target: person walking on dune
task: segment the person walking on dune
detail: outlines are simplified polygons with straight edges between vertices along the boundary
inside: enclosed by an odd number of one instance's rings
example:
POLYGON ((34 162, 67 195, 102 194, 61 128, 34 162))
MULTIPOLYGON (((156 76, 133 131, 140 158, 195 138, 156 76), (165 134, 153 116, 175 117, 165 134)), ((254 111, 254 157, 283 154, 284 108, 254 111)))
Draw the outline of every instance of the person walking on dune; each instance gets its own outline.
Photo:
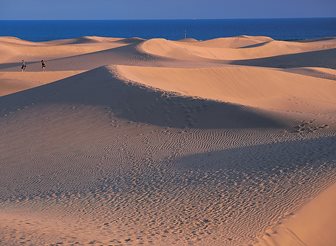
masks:
POLYGON ((21 71, 24 72, 27 66, 26 67, 26 62, 23 60, 22 59, 21 71))
POLYGON ((44 61, 45 60, 41 60, 42 70, 45 71, 46 67, 46 65, 44 61))

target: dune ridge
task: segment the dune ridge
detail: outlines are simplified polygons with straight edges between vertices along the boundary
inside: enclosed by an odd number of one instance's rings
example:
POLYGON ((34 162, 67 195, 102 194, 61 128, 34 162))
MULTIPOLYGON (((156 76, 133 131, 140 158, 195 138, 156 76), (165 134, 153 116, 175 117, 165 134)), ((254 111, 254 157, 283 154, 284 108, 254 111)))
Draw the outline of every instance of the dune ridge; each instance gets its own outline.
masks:
POLYGON ((102 67, 59 81, 3 98, 2 103, 7 109, 13 108, 15 110, 32 104, 69 103, 105 106, 109 107, 115 115, 136 122, 141 122, 177 128, 218 128, 261 127, 279 127, 282 123, 262 112, 237 105, 217 102, 208 97, 192 98, 198 94, 190 95, 175 95, 159 88, 149 88, 140 83, 133 83, 120 79, 120 74, 114 65, 109 67, 102 67), (128 101, 122 100, 122 98, 133 98, 128 101), (97 82, 93 82, 96 78, 100 78, 97 82), (219 113, 223 113, 221 117, 217 117, 219 113), (99 97, 92 96, 93 93, 99 97), (81 88, 79 92, 76 88, 81 88), (245 123, 249 120, 248 124, 245 123))
POLYGON ((307 112, 320 112, 334 110, 336 101, 335 102, 336 87, 334 81, 324 80, 273 70, 256 68, 235 67, 193 68, 159 68, 128 66, 117 66, 118 73, 128 79, 159 88, 165 91, 175 92, 187 96, 196 96, 201 98, 233 103, 253 107, 265 109, 288 110, 307 112))

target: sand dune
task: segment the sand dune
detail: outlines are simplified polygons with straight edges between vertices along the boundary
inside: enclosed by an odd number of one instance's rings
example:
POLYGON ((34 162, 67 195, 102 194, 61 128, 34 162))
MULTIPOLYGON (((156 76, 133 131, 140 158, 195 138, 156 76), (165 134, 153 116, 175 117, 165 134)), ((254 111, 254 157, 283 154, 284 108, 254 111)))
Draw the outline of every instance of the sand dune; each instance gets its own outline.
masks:
POLYGON ((335 39, 317 40, 306 42, 284 42, 265 37, 241 36, 202 41, 190 39, 175 41, 156 39, 89 37, 35 43, 9 37, 0 38, 0 148, 0 245, 229 245, 330 245, 334 242, 336 159, 336 90, 333 54, 336 46, 335 39), (27 72, 19 72, 20 60, 27 59, 27 72), (47 62, 47 71, 42 73, 39 60, 42 56, 47 62))
POLYGON ((148 86, 152 86, 167 91, 175 92, 187 96, 196 97, 243 105, 257 108, 268 109, 274 109, 284 111, 315 112, 335 112, 336 96, 336 85, 334 81, 318 79, 284 72, 275 70, 260 68, 232 66, 208 68, 159 68, 126 66, 118 66, 118 71, 120 75, 132 81, 140 82, 148 86))
MULTIPOLYGON (((138 41, 136 39, 135 44, 128 44, 122 43, 122 46, 120 47, 107 48, 102 50, 91 52, 82 52, 81 54, 71 55, 65 57, 46 59, 47 69, 51 71, 58 71, 81 70, 88 70, 107 65, 114 64, 118 64, 133 65, 131 64, 146 65, 148 64, 153 65, 159 65, 160 61, 169 61, 172 59, 166 59, 164 58, 160 59, 144 53, 138 51, 137 46, 138 41)), ((0 64, 0 71, 18 71, 20 67, 21 63, 17 62, 18 63, 6 63, 0 64)), ((41 67, 40 60, 35 61, 28 61, 28 67, 29 71, 41 71, 41 67)), ((69 48, 72 50, 74 48, 69 48)))
POLYGON ((161 39, 153 39, 146 41, 140 45, 141 50, 147 53, 161 57, 165 57, 183 59, 201 59, 228 60, 233 61, 240 60, 257 59, 276 56, 324 50, 329 49, 336 48, 334 39, 306 43, 300 42, 291 42, 272 40, 265 37, 248 37, 244 37, 216 39, 214 40, 199 42, 178 42, 161 39))
POLYGON ((201 42, 195 43, 196 44, 194 45, 208 47, 206 46, 213 47, 217 47, 238 48, 242 48, 256 45, 260 45, 265 43, 268 42, 273 41, 273 39, 269 37, 261 36, 251 36, 241 35, 243 36, 231 37, 223 38, 219 38, 208 40, 206 40, 201 42))
POLYGON ((199 42, 180 42, 161 39, 143 40, 137 38, 129 39, 121 39, 90 37, 83 37, 78 39, 62 40, 26 45, 18 45, 8 48, 5 43, 2 49, 4 54, 0 70, 5 71, 18 71, 21 59, 27 59, 30 71, 40 71, 40 59, 47 59, 49 69, 54 71, 71 70, 87 70, 107 65, 114 64, 150 66, 167 66, 171 67, 182 66, 186 67, 201 66, 216 66, 226 63, 256 66, 287 68, 300 67, 323 67, 334 68, 333 50, 336 46, 334 39, 311 42, 290 42, 271 40, 265 37, 245 37, 225 38, 199 42), (232 48, 233 44, 240 46, 232 48), (29 57, 25 56, 29 50, 29 57), (239 42, 234 39, 243 40, 239 42))
POLYGON ((108 39, 88 37, 82 37, 82 38, 67 40, 61 40, 49 42, 43 42, 39 43, 29 42, 17 39, 7 38, 0 38, 0 44, 1 50, 6 51, 5 55, 1 55, 0 62, 20 62, 21 60, 34 61, 34 60, 39 61, 42 59, 46 60, 47 57, 48 60, 67 56, 74 56, 74 55, 92 52, 119 47, 126 45, 126 44, 122 42, 117 42, 121 39, 108 39))
POLYGON ((0 39, 1 42, 4 43, 16 44, 27 45, 34 45, 35 43, 30 41, 24 40, 16 37, 6 36, 1 36, 0 39))
MULTIPOLYGON (((69 103, 105 106, 109 107, 113 114, 124 119, 139 122, 168 127, 181 128, 232 128, 279 127, 281 123, 264 112, 230 103, 221 103, 210 100, 210 97, 203 96, 204 100, 193 98, 196 94, 185 97, 178 96, 165 91, 158 91, 143 86, 143 84, 135 83, 128 83, 118 78, 120 74, 115 72, 115 67, 102 67, 76 76, 37 88, 2 99, 3 108, 12 109, 23 108, 32 104, 43 104, 58 103, 65 104, 69 103), (132 100, 124 101, 123 98, 132 98, 132 100), (99 96, 91 97, 92 93, 99 96)), ((156 89, 162 89, 157 86, 156 89)), ((10 112, 6 111, 2 114, 10 112)))

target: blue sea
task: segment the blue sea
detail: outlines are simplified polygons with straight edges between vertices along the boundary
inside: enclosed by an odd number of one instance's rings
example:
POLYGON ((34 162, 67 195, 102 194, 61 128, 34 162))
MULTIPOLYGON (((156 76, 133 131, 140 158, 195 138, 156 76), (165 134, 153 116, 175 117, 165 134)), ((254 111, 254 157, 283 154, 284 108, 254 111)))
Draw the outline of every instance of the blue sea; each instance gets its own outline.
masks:
POLYGON ((336 37, 336 18, 313 18, 309 19, 242 19, 220 20, 108 20, 86 21, 87 20, 76 21, 0 21, 0 36, 13 36, 32 41, 44 41, 94 35, 95 36, 126 37, 156 38, 159 37, 174 40, 178 40, 185 37, 203 40, 219 37, 224 37, 242 35, 260 35, 269 36, 275 39, 282 40, 301 40, 331 37, 336 37))

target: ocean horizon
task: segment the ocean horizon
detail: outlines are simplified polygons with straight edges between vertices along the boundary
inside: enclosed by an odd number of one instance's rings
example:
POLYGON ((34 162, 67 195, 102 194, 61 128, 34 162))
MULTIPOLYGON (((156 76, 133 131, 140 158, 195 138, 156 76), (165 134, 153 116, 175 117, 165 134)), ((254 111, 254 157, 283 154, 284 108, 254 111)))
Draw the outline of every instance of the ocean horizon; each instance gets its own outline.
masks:
POLYGON ((31 41, 46 41, 59 39, 74 38, 84 36, 92 36, 119 37, 123 38, 136 37, 147 39, 154 38, 163 38, 173 40, 177 40, 186 38, 194 38, 200 40, 243 35, 260 36, 268 36, 278 40, 302 40, 332 37, 336 37, 336 18, 302 18, 292 19, 207 19, 185 20, 0 20, 0 36, 12 36, 31 41))

